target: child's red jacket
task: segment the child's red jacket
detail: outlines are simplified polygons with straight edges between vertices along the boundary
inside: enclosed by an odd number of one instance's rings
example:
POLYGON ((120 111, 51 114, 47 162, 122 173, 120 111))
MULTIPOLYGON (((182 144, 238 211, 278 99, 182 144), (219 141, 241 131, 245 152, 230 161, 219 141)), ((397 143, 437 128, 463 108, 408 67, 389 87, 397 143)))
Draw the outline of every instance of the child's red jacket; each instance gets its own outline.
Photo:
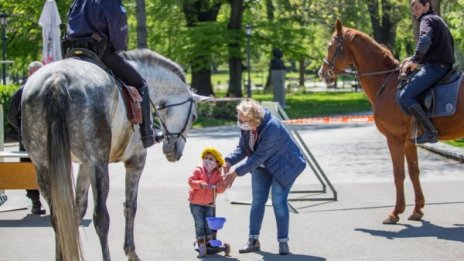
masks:
POLYGON ((189 177, 188 182, 190 187, 189 194, 189 202, 193 204, 200 205, 208 205, 214 203, 213 193, 213 189, 209 188, 201 188, 200 184, 215 185, 216 187, 216 193, 223 193, 226 189, 222 186, 216 186, 223 181, 223 177, 218 169, 213 170, 209 178, 206 171, 202 166, 197 166, 194 171, 191 177, 189 177))

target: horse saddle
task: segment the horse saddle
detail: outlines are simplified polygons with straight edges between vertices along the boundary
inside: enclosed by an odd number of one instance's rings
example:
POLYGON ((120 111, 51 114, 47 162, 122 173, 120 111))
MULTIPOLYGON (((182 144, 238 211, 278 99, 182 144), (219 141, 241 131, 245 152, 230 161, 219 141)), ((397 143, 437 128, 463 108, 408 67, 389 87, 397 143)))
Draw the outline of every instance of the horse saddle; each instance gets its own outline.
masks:
MULTIPOLYGON (((457 101, 458 96, 463 76, 461 72, 453 69, 439 81, 430 88, 420 95, 419 95, 418 99, 422 106, 428 117, 440 117, 451 116, 455 114, 457 101)), ((398 98, 401 91, 405 85, 400 83, 397 93, 398 98)), ((407 78, 409 79, 412 78, 413 74, 407 78)))
POLYGON ((120 91, 121 89, 123 99, 126 107, 127 117, 129 121, 133 124, 141 124, 143 121, 141 104, 142 102, 142 98, 139 93, 137 89, 135 87, 126 85, 125 84, 121 82, 120 87, 120 91))
POLYGON ((141 105, 142 99, 138 91, 135 87, 127 85, 120 79, 113 75, 111 71, 107 67, 100 59, 98 55, 91 50, 84 48, 73 48, 69 49, 65 57, 68 58, 74 58, 93 63, 101 68, 107 72, 110 76, 114 78, 118 88, 120 91, 123 98, 126 109, 127 115, 128 120, 133 124, 141 124, 143 121, 141 105))
POLYGON ((454 115, 456 111, 456 107, 458 95, 462 79, 462 73, 458 71, 453 70, 449 73, 430 89, 424 92, 419 98, 424 109, 428 117, 441 117, 454 115))

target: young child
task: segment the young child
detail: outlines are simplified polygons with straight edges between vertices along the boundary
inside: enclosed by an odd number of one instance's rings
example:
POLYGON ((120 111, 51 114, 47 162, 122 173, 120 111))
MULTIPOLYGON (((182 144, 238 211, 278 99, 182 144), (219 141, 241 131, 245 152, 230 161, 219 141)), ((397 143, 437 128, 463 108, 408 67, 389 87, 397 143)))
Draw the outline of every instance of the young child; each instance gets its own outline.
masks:
POLYGON ((209 228, 206 219, 208 217, 215 217, 215 212, 214 205, 216 193, 223 193, 226 189, 221 185, 223 180, 222 173, 222 167, 224 163, 224 160, 221 153, 214 148, 209 147, 204 149, 201 155, 202 161, 203 159, 202 165, 197 166, 188 180, 189 186, 190 186, 189 195, 190 209, 194 220, 197 243, 200 256, 205 256, 207 251, 207 242, 212 239, 213 233, 209 228))

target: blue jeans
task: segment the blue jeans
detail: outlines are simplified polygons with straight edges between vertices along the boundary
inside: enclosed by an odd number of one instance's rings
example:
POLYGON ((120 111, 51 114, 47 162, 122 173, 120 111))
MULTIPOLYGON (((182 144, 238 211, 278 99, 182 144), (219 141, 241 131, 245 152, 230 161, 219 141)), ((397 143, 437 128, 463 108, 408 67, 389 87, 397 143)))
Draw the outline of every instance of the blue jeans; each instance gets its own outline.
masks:
POLYGON ((277 228, 277 237, 279 242, 284 242, 288 241, 289 225, 289 212, 287 200, 291 185, 285 190, 275 178, 264 168, 257 168, 252 173, 252 201, 250 215, 249 237, 257 239, 259 236, 265 211, 265 204, 268 199, 270 189, 271 191, 272 203, 276 220, 277 228))
POLYGON ((199 239, 209 238, 212 236, 212 232, 209 228, 206 219, 208 217, 214 217, 214 208, 210 206, 206 206, 200 205, 190 204, 190 208, 192 215, 194 219, 195 227, 196 238, 199 239))
POLYGON ((417 103, 417 96, 429 88, 434 84, 438 82, 443 76, 449 72, 450 68, 444 66, 439 64, 425 63, 417 73, 405 87, 401 92, 399 98, 401 103, 405 109, 409 109, 413 104, 417 103))

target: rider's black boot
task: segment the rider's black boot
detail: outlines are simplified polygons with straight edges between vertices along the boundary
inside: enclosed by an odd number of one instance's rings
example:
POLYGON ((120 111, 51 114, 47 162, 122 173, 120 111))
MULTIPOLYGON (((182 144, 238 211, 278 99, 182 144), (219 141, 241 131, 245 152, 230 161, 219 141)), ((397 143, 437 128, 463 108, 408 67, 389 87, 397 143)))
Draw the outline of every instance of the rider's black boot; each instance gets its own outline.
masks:
POLYGON ((416 103, 414 104, 408 108, 408 110, 415 118, 418 123, 424 128, 425 132, 420 136, 413 140, 416 144, 431 143, 436 143, 438 140, 438 132, 430 120, 427 116, 420 104, 416 103))
POLYGON ((143 122, 139 125, 141 136, 142 143, 144 148, 147 148, 151 146, 155 143, 155 137, 152 125, 151 104, 150 105, 149 91, 147 86, 146 85, 139 89, 138 90, 138 91, 142 98, 142 114, 143 122))

